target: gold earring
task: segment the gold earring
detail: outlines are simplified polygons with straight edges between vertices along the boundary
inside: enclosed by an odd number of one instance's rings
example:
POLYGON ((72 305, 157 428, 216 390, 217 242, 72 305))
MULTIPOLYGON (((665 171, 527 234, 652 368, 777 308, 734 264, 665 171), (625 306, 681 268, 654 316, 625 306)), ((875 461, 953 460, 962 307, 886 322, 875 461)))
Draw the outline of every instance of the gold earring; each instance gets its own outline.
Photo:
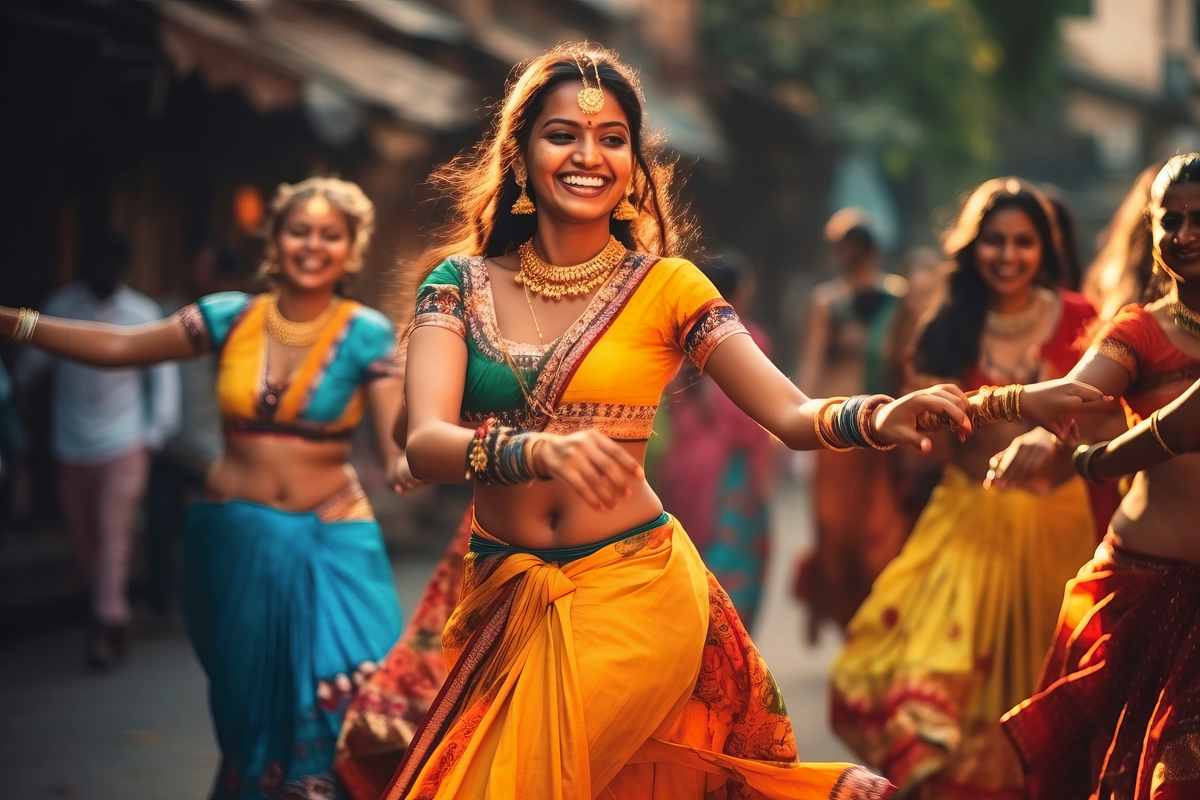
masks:
POLYGON ((612 219, 620 221, 632 221, 637 219, 638 215, 637 210, 630 201, 630 191, 627 191, 620 203, 612 210, 612 219))
POLYGON ((536 211, 536 207, 526 193, 526 176, 518 172, 515 177, 516 183, 520 187, 521 191, 517 199, 511 208, 511 213, 515 215, 533 215, 536 211))

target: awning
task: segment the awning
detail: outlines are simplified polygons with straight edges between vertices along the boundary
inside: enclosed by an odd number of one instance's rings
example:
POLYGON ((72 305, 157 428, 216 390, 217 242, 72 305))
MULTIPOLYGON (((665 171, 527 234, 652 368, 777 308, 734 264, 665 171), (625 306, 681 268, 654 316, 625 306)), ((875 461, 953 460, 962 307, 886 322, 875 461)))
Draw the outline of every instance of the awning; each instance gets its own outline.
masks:
POLYGON ((316 83, 362 104, 384 108, 404 122, 423 128, 444 131, 460 129, 475 122, 470 82, 421 58, 324 19, 275 3, 258 12, 238 19, 183 0, 157 0, 162 13, 162 33, 166 48, 180 73, 186 74, 198 69, 214 87, 238 86, 256 108, 264 112, 298 105, 308 85, 316 83))

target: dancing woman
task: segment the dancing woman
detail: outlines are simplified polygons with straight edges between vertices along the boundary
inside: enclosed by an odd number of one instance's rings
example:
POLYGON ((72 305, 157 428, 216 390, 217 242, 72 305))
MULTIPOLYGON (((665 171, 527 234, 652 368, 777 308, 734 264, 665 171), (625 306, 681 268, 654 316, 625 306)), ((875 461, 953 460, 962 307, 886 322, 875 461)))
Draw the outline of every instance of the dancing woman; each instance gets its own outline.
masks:
MULTIPOLYGON (((1088 478, 1099 479, 1138 470, 1099 550, 1067 586, 1053 642, 1036 693, 1005 716, 1003 726, 1018 751, 1026 772, 1026 789, 1031 799, 1109 797, 1119 800, 1190 798, 1200 795, 1200 542, 1195 521, 1198 512, 1195 488, 1200 477, 1200 457, 1191 451, 1196 447, 1196 380, 1200 375, 1200 153, 1171 158, 1154 179, 1149 202, 1154 260, 1159 273, 1169 279, 1170 294, 1144 307, 1126 306, 1098 334, 1094 344, 1071 375, 1121 399, 1134 430, 1111 443, 1083 449, 1075 463, 1088 478)), ((1035 478, 1041 469, 1012 451, 996 458, 997 477, 1019 484, 1035 478)))
POLYGON ((335 292, 345 278, 359 269, 375 223, 373 206, 355 183, 313 177, 294 186, 280 185, 269 226, 267 269, 277 290, 255 296, 231 291, 207 296, 165 321, 127 328, 39 317, 35 311, 0 308, 0 329, 19 343, 29 343, 62 357, 99 366, 142 365, 191 357, 214 349, 218 354, 217 398, 225 429, 225 452, 207 474, 208 500, 189 509, 184 557, 184 612, 190 637, 209 679, 210 706, 222 759, 212 798, 332 797, 337 789, 331 766, 340 720, 335 708, 323 708, 317 697, 317 682, 351 670, 362 661, 381 658, 400 633, 400 612, 378 524, 349 463, 349 435, 370 406, 380 448, 394 469, 401 459, 390 430, 401 399, 398 379, 393 376, 394 329, 385 317, 335 292))
MULTIPOLYGON (((848 765, 800 765, 781 696, 724 592, 708 573, 686 534, 647 487, 641 465, 658 398, 686 355, 707 372, 731 400, 790 447, 930 445, 916 419, 940 416, 966 432, 965 399, 954 387, 939 387, 895 401, 861 396, 844 401, 809 400, 763 356, 714 287, 690 262, 674 257, 681 233, 660 158, 644 129, 642 101, 634 73, 610 52, 589 45, 563 45, 529 62, 510 86, 491 135, 443 173, 456 193, 455 215, 421 280, 407 360, 408 460, 416 479, 475 482, 475 516, 462 598, 442 637, 451 672, 384 797, 685 797, 736 791, 752 797, 882 797, 890 791, 880 779, 848 765)), ((1028 410, 1077 387, 1060 386, 1034 396, 1028 410)))
MULTIPOLYGON (((944 476, 899 555, 883 571, 847 629, 847 642, 832 668, 832 716, 834 730, 871 765, 912 796, 1020 797, 1021 772, 998 727, 999 716, 1034 686, 1053 630, 1060 587, 1092 553, 1096 542, 1085 485, 1068 471, 1061 485, 1044 484, 1036 493, 1022 489, 986 490, 983 485, 990 455, 1027 429, 1006 412, 990 421, 1011 421, 981 429, 966 442, 953 442, 944 476)), ((914 354, 915 371, 957 381, 967 389, 1064 376, 1079 359, 1075 344, 1095 312, 1080 296, 1057 288, 1061 274, 1052 207, 1038 189, 1011 178, 987 181, 971 194, 943 244, 955 264, 946 300, 919 335, 914 354)))

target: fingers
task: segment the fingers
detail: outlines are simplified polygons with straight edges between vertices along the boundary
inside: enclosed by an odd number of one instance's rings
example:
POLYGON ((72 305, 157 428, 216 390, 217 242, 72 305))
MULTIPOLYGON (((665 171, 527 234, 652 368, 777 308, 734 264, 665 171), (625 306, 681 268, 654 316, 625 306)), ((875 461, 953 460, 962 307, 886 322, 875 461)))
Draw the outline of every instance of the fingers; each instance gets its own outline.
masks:
POLYGON ((621 446, 594 430, 582 434, 564 437, 553 443, 553 455, 548 454, 545 462, 551 475, 567 483, 590 505, 597 510, 610 510, 622 499, 632 494, 632 480, 644 480, 644 470, 639 462, 621 446))
POLYGON ((645 476, 643 467, 639 461, 614 441, 601 434, 597 434, 597 443, 602 451, 617 463, 620 468, 638 480, 642 480, 645 476))

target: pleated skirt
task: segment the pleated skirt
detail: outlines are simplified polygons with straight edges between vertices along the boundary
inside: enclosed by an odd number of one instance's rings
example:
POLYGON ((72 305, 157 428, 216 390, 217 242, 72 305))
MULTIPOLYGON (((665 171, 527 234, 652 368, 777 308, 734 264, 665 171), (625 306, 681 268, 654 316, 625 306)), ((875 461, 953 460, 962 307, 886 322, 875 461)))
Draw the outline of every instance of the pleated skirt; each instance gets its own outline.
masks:
POLYGON ((832 721, 835 732, 869 764, 878 768, 905 793, 919 786, 931 797, 1023 798, 1021 766, 999 726, 999 716, 1034 691, 1055 627, 1063 586, 1091 556, 1096 544, 1087 492, 1077 477, 1044 496, 1020 490, 988 490, 951 467, 936 490, 899 555, 883 570, 847 630, 847 640, 832 669, 832 721))
POLYGON ((184 555, 183 608, 189 636, 208 678, 211 714, 222 762, 211 796, 215 800, 231 798, 334 798, 343 794, 331 768, 341 720, 340 708, 322 707, 317 698, 317 681, 352 671, 361 661, 381 659, 401 633, 401 614, 379 525, 372 519, 325 522, 315 513, 290 513, 240 500, 197 504, 189 510, 184 555))

